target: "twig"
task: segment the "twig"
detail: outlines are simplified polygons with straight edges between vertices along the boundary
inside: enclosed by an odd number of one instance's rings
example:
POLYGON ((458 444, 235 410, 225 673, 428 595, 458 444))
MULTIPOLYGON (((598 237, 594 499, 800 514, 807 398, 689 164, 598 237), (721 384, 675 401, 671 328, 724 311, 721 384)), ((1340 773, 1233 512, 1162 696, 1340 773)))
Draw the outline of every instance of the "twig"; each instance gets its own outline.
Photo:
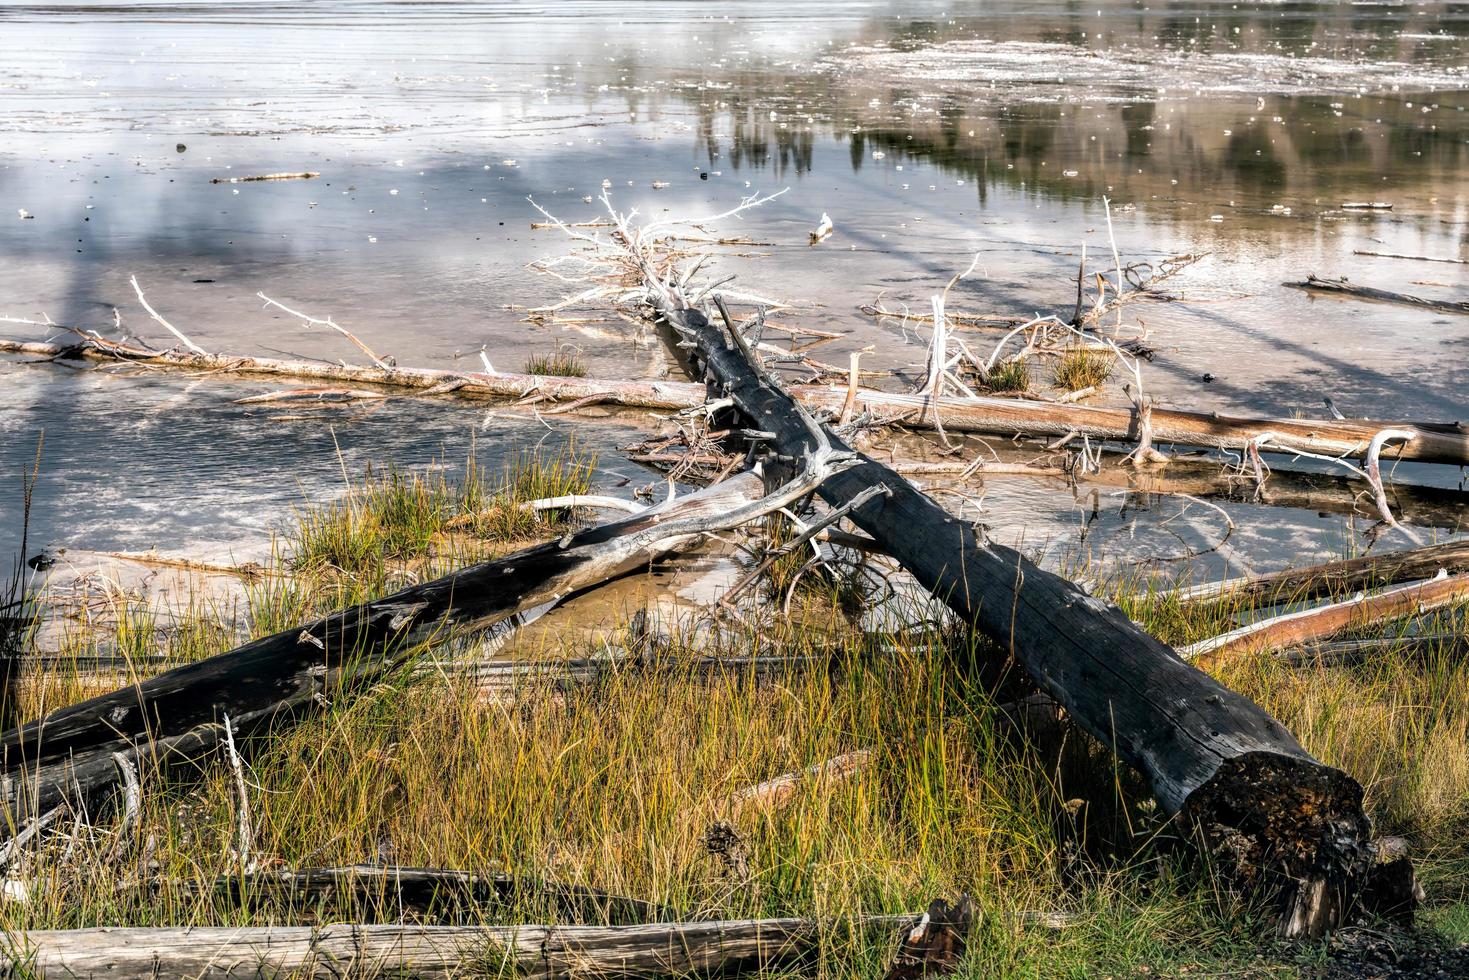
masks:
POLYGON ((262 292, 257 292, 257 296, 268 306, 274 306, 302 320, 304 325, 316 324, 326 326, 336 330, 356 346, 378 367, 384 370, 391 370, 392 365, 377 356, 370 348, 351 332, 337 324, 329 317, 324 319, 317 318, 292 309, 268 297, 262 292))
POLYGON ((243 773, 242 763, 236 748, 229 714, 225 713, 223 717, 223 726, 228 760, 233 772, 236 789, 239 797, 238 832, 238 856, 242 867, 246 870, 252 870, 252 863, 250 859, 253 843, 250 809, 246 783, 243 773))
POLYGON ((168 330, 188 348, 198 354, 208 354, 205 350, 194 343, 158 313, 147 301, 136 277, 132 275, 130 282, 140 303, 152 318, 168 330))

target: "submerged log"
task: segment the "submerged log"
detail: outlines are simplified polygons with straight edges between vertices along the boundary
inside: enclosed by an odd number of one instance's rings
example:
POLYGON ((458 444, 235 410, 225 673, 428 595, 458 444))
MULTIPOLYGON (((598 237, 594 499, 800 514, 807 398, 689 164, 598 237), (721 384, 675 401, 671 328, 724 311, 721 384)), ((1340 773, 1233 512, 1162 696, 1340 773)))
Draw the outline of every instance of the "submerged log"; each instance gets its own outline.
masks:
MULTIPOLYGON (((668 409, 696 408, 704 403, 704 391, 700 385, 667 381, 618 381, 396 367, 383 368, 276 359, 137 349, 89 338, 69 346, 0 340, 0 352, 145 363, 192 370, 380 385, 430 394, 455 394, 522 398, 530 396, 577 405, 600 404, 668 409)), ((1378 433, 1388 428, 1411 432, 1414 438, 1389 449, 1388 458, 1469 466, 1469 426, 1459 423, 1411 423, 1395 421, 1235 417, 1154 407, 1150 418, 1154 443, 1239 450, 1269 434, 1275 439, 1259 446, 1262 452, 1289 454, 1292 449, 1333 456, 1362 456, 1378 433)), ((856 393, 851 409, 919 428, 933 428, 938 420, 946 431, 1061 438, 1070 435, 1104 441, 1129 442, 1135 438, 1136 420, 1131 409, 992 397, 930 397, 862 389, 856 393)), ((849 399, 845 386, 801 385, 790 393, 806 407, 839 414, 849 399)))
MULTIPOLYGON (((333 980, 346 976, 396 976, 439 977, 486 976, 655 978, 738 970, 787 961, 814 948, 822 932, 812 921, 788 918, 691 922, 628 926, 425 926, 408 924, 238 927, 106 928, 34 931, 6 938, 8 961, 0 967, 0 977, 108 977, 114 980, 152 980, 157 977, 226 978, 285 975, 333 980)), ((874 916, 857 924, 890 927, 911 919, 874 916)))
POLYGON ((745 474, 678 500, 425 583, 276 634, 58 711, 0 736, 0 799, 14 824, 64 803, 81 812, 91 812, 114 792, 125 768, 176 770, 212 752, 222 744, 226 716, 237 732, 250 732, 300 716, 384 676, 420 650, 463 634, 515 623, 516 616, 548 608, 576 592, 629 571, 662 553, 701 539, 704 532, 737 527, 807 494, 826 474, 813 471, 770 496, 749 502, 758 491, 759 476, 745 474))
POLYGON ((1284 285, 1313 292, 1324 292, 1364 299, 1410 306, 1446 313, 1469 314, 1469 302, 1431 299, 1353 284, 1344 279, 1331 279, 1309 275, 1305 281, 1283 283, 1284 285))
MULTIPOLYGON (((1362 808, 1362 788, 1351 777, 1314 759, 1282 725, 1253 703, 1185 662, 1170 648, 1142 630, 1117 608, 1005 547, 985 541, 974 527, 948 513, 887 467, 863 455, 859 464, 824 481, 817 493, 832 507, 841 507, 875 485, 888 490, 851 511, 850 517, 934 595, 1004 648, 1084 729, 1145 775, 1162 810, 1180 820, 1239 882, 1281 893, 1281 931, 1288 935, 1318 935, 1345 920, 1370 867, 1368 820, 1362 808)), ((682 363, 718 393, 731 399, 761 441, 782 459, 797 462, 814 444, 791 399, 743 352, 744 339, 732 329, 735 346, 701 312, 677 306, 676 296, 659 310, 682 363)))
POLYGON ((1227 598, 1232 601, 1254 605, 1273 599, 1301 600, 1371 587, 1432 578, 1442 571, 1451 575, 1469 571, 1469 539, 1403 551, 1359 557, 1192 587, 1176 591, 1173 595, 1184 603, 1204 602, 1227 598))

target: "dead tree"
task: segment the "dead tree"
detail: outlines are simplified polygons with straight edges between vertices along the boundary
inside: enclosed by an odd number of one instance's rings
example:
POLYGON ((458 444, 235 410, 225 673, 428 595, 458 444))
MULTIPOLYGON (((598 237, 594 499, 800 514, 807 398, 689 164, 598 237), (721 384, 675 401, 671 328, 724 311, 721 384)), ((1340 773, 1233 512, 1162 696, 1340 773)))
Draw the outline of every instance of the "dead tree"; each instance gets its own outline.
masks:
POLYGON ((257 731, 310 713, 379 679, 428 646, 507 623, 526 611, 548 608, 571 594, 636 568, 658 554, 700 539, 705 532, 732 528, 776 510, 809 493, 842 459, 846 452, 827 450, 814 468, 773 493, 757 500, 759 478, 750 473, 620 520, 600 525, 341 611, 58 711, 0 736, 0 795, 14 831, 23 820, 64 804, 84 813, 101 805, 134 770, 182 770, 223 745, 226 718, 237 732, 257 731))
POLYGON ((1351 590, 1431 578, 1442 571, 1452 575, 1469 571, 1469 540, 1458 540, 1416 549, 1353 558, 1184 589, 1174 594, 1182 602, 1206 602, 1223 598, 1253 604, 1271 600, 1298 600, 1336 594, 1351 590))
MULTIPOLYGON (((681 977, 773 965, 805 954, 816 946, 823 931, 806 919, 754 919, 666 923, 630 926, 337 924, 321 926, 103 928, 25 932, 0 943, 0 978, 43 977, 107 977, 116 980, 152 980, 157 977, 228 978, 283 975, 334 980, 347 976, 458 977, 476 975, 540 978, 578 976, 632 978, 681 977)), ((905 917, 870 917, 857 925, 890 928, 912 921, 905 917)))
MULTIPOLYGON (((842 507, 877 485, 887 490, 850 511, 849 518, 958 615, 1000 644, 1081 727, 1144 774, 1164 812, 1176 816, 1237 881, 1282 896, 1281 934, 1313 937, 1344 921, 1370 868, 1370 825, 1362 807, 1362 788, 1350 776, 1313 758, 1283 726, 1253 703, 1182 660, 1173 650, 1135 625, 1119 609, 1031 562, 1014 550, 986 541, 976 528, 948 513, 889 468, 863 455, 860 463, 824 481, 817 492, 831 507, 842 507)), ((742 334, 731 323, 728 335, 683 301, 677 290, 666 290, 657 310, 686 369, 707 382, 713 396, 730 399, 753 438, 774 458, 796 466, 817 448, 789 395, 755 361, 742 334)))
MULTIPOLYGON (((432 395, 513 397, 565 402, 565 408, 597 404, 674 409, 694 408, 703 403, 703 391, 698 385, 668 381, 608 381, 535 375, 366 366, 137 348, 87 336, 70 345, 0 340, 0 353, 30 354, 53 360, 78 358, 247 375, 374 385, 432 395)), ((947 431, 1128 442, 1137 424, 1133 409, 1000 397, 944 397, 802 384, 792 389, 793 396, 809 409, 841 412, 843 408, 921 428, 940 426, 947 431)), ((1469 466, 1469 428, 1460 422, 1418 423, 1356 419, 1252 418, 1153 408, 1149 419, 1154 443, 1234 450, 1255 446, 1261 451, 1291 454, 1298 450, 1332 456, 1362 456, 1378 433, 1390 429, 1410 433, 1413 437, 1391 448, 1388 458, 1469 466)))

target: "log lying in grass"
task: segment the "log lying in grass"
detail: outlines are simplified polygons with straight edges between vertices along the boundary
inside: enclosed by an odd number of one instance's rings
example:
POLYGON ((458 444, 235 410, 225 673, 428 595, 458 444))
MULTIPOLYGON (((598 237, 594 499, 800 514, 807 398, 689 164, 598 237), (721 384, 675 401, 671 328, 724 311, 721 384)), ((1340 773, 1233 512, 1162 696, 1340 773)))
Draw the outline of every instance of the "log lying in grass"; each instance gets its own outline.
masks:
POLYGON ((1345 666, 1366 663, 1392 654, 1426 657, 1441 653, 1462 656, 1469 653, 1469 634, 1430 633, 1426 634, 1410 634, 1397 637, 1374 637, 1310 644, 1297 648, 1278 651, 1274 656, 1276 660, 1296 667, 1345 666))
POLYGON ((1364 299, 1410 306, 1446 313, 1469 314, 1469 302, 1430 299, 1352 284, 1345 279, 1331 279, 1309 275, 1305 281, 1287 282, 1282 285, 1314 292, 1324 292, 1364 299))
POLYGON ((1352 627, 1407 617, 1469 600, 1469 575, 1436 578, 1430 581, 1266 619, 1180 649, 1179 654, 1200 664, 1214 664, 1230 659, 1270 650, 1297 646, 1334 635, 1352 627))
POLYGON ((460 634, 515 622, 512 617, 546 609, 573 593, 626 572, 662 553, 700 539, 704 532, 738 527, 806 494, 826 475, 821 468, 752 503, 760 477, 747 473, 679 500, 440 578, 282 632, 53 713, 0 736, 0 790, 7 813, 17 821, 64 803, 86 813, 114 792, 125 768, 171 768, 190 763, 222 744, 224 717, 228 716, 236 731, 252 731, 304 713, 380 678, 421 649, 460 634))
POLYGON ((174 890, 218 896, 233 905, 255 907, 269 902, 301 908, 329 903, 338 908, 345 905, 356 909, 359 921, 367 914, 379 919, 403 920, 407 913, 440 915, 539 900, 549 901, 565 921, 616 924, 641 924, 673 917, 669 910, 655 904, 581 885, 530 880, 502 873, 484 874, 449 869, 364 865, 292 870, 265 870, 223 876, 210 882, 173 882, 174 890))
MULTIPOLYGON (((344 976, 384 976, 451 977, 476 976, 655 978, 730 971, 791 960, 815 948, 823 930, 805 919, 758 919, 674 923, 630 926, 462 926, 366 925, 146 928, 104 928, 29 932, 10 939, 10 965, 0 969, 0 977, 108 977, 114 980, 150 980, 155 977, 226 978, 285 975, 336 980, 344 976)), ((871 917, 857 925, 889 928, 912 921, 905 917, 871 917)))
POLYGON ((1186 588, 1173 593, 1181 602, 1190 603, 1212 601, 1223 598, 1250 604, 1258 604, 1273 599, 1301 600, 1371 587, 1432 578, 1442 571, 1452 575, 1469 571, 1469 538, 1410 550, 1365 556, 1186 588))
MULTIPOLYGON (((949 514, 888 468, 863 456, 860 464, 828 478, 817 492, 831 507, 841 506, 878 484, 890 491, 853 510, 849 518, 906 568, 926 588, 1003 647, 1082 727, 1145 775, 1164 812, 1177 815, 1240 882, 1283 893, 1281 932, 1286 935, 1317 935, 1344 920, 1367 874, 1369 830, 1360 787, 1351 777, 1312 758, 1285 728, 1254 704, 1183 661, 1174 651, 1139 628, 1118 609, 1010 549, 983 541, 973 527, 949 514)), ((766 446, 784 460, 799 461, 813 449, 812 437, 796 416, 793 401, 697 310, 679 307, 676 293, 659 312, 683 343, 676 350, 687 368, 729 398, 766 446)))
MULTIPOLYGON (((671 409, 696 408, 705 401, 701 385, 658 381, 610 381, 517 374, 493 374, 397 367, 381 368, 276 359, 135 349, 91 339, 69 346, 0 340, 0 352, 145 363, 194 370, 389 386, 429 394, 457 394, 520 398, 533 394, 557 402, 671 409)), ((1469 427, 1456 423, 1411 423, 1364 420, 1244 418, 1154 408, 1150 417, 1154 443, 1239 450, 1266 433, 1276 437, 1260 447, 1265 452, 1290 452, 1277 444, 1314 453, 1337 456, 1360 456, 1383 429, 1407 430, 1415 437, 1388 450, 1388 458, 1469 465, 1469 427)), ((1131 409, 990 397, 930 399, 926 396, 859 390, 853 409, 920 428, 933 428, 935 414, 948 431, 1059 438, 1075 432, 1076 437, 1127 442, 1135 439, 1136 421, 1131 409)), ((840 414, 849 394, 844 386, 795 386, 790 393, 806 407, 840 414)))

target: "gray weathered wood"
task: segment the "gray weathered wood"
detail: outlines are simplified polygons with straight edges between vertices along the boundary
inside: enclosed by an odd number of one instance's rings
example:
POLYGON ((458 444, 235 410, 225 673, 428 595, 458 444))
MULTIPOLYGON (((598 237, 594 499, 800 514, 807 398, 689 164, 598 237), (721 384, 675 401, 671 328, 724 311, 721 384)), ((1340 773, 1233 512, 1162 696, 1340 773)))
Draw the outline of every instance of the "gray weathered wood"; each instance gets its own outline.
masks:
MULTIPOLYGON (((246 927, 110 928, 32 932, 9 937, 9 960, 0 966, 0 978, 71 978, 106 977, 112 980, 153 980, 158 977, 231 978, 291 976, 340 980, 341 976, 487 976, 651 978, 713 972, 780 960, 809 950, 820 935, 817 925, 801 918, 670 923, 634 926, 467 926, 357 925, 246 927)), ((894 925, 907 919, 873 918, 873 924, 894 925)))

